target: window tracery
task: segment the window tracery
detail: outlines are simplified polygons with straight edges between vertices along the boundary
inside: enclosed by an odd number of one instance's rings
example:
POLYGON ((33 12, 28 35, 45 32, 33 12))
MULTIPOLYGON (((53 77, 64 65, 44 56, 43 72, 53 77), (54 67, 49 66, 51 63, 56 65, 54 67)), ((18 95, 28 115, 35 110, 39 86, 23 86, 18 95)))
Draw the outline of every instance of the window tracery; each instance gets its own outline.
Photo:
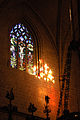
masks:
POLYGON ((23 24, 19 23, 20 24, 16 24, 11 30, 10 35, 10 53, 11 51, 10 58, 10 66, 13 68, 17 68, 23 71, 26 70, 27 70, 29 74, 34 75, 40 79, 40 78, 43 79, 48 82, 51 81, 54 83, 55 83, 54 78, 54 77, 51 70, 47 64, 46 63, 44 64, 43 60, 39 59, 35 62, 36 64, 35 66, 34 61, 34 44, 33 44, 34 42, 32 38, 32 36, 30 32, 23 24))

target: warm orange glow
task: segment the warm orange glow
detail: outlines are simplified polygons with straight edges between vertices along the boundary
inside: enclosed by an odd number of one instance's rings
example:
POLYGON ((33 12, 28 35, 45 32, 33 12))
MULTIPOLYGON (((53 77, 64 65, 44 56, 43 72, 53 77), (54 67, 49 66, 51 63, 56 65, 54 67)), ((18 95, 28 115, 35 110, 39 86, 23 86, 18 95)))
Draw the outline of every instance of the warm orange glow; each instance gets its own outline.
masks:
POLYGON ((49 73, 47 72, 49 71, 45 70, 45 74, 49 73))
POLYGON ((43 67, 42 68, 41 66, 40 71, 43 71, 43 67))
POLYGON ((47 77, 47 82, 49 82, 49 79, 47 77))
POLYGON ((38 71, 38 67, 37 65, 37 69, 38 71))
POLYGON ((50 99, 50 103, 49 104, 51 108, 54 107, 58 107, 56 106, 57 104, 56 103, 58 102, 56 98, 57 93, 54 87, 52 86, 51 86, 49 95, 50 99))
POLYGON ((72 9, 69 9, 70 21, 72 21, 71 10, 72 9))
POLYGON ((43 79, 46 80, 46 78, 43 79))
POLYGON ((52 74, 52 72, 53 71, 49 70, 49 74, 52 74))
POLYGON ((38 79, 40 79, 40 76, 38 76, 38 79))
POLYGON ((51 81, 53 78, 54 77, 50 74, 48 74, 48 77, 51 81))
POLYGON ((49 68, 46 63, 44 66, 45 69, 48 69, 49 68))
POLYGON ((51 81, 54 83, 55 83, 55 80, 51 81))
POLYGON ((34 66, 33 69, 34 73, 36 70, 36 66, 34 66))
POLYGON ((44 77, 44 73, 42 72, 40 72, 40 77, 43 78, 44 77))
POLYGON ((41 60, 39 60, 39 66, 37 65, 38 66, 34 65, 33 70, 33 75, 36 75, 34 76, 39 78, 38 79, 42 78, 46 81, 49 82, 50 81, 54 83, 55 83, 54 78, 54 76, 52 74, 51 68, 50 70, 47 64, 44 64, 43 66, 43 61, 41 60))
POLYGON ((41 59, 39 60, 40 64, 43 63, 43 60, 41 59))

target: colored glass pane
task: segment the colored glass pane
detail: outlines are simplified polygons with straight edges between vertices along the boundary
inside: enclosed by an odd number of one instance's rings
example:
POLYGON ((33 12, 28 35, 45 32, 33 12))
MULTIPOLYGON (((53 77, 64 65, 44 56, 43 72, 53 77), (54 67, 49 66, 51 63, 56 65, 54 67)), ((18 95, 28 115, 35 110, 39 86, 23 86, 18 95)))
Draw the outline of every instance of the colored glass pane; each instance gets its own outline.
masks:
POLYGON ((33 43, 32 45, 33 41, 31 40, 29 40, 29 36, 27 42, 26 40, 27 46, 27 64, 28 70, 30 74, 33 74, 33 43))
POLYGON ((25 70, 26 68, 26 64, 29 72, 30 73, 32 74, 33 73, 32 69, 33 65, 33 42, 30 34, 26 27, 22 24, 18 24, 16 25, 12 28, 12 29, 10 33, 10 43, 11 41, 10 49, 11 53, 10 64, 12 68, 16 68, 18 65, 18 68, 21 70, 25 70))
POLYGON ((10 48, 11 54, 10 63, 11 61, 11 66, 12 68, 16 68, 17 66, 17 41, 14 35, 10 34, 10 38, 11 36, 10 40, 11 44, 10 48))

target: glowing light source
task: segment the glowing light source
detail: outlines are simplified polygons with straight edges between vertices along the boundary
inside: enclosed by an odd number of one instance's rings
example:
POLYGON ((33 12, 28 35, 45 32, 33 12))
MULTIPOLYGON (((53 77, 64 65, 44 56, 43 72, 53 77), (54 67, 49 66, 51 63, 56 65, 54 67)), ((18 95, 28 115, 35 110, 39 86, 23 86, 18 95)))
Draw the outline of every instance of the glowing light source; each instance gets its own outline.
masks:
POLYGON ((48 69, 49 68, 46 63, 44 66, 45 69, 48 69))
POLYGON ((49 70, 49 74, 52 74, 52 72, 53 71, 49 70))
POLYGON ((40 72, 40 77, 43 78, 44 77, 44 73, 42 72, 40 72))
POLYGON ((43 67, 42 68, 41 66, 40 71, 43 71, 43 67))
POLYGON ((34 76, 38 78, 38 79, 42 78, 46 81, 48 82, 51 81, 53 83, 55 83, 54 77, 52 73, 51 68, 50 70, 47 64, 44 64, 43 66, 43 61, 41 60, 39 60, 39 63, 40 67, 35 65, 34 64, 33 71, 33 75, 36 75, 34 76))
POLYGON ((49 71, 45 70, 45 74, 49 73, 47 72, 49 71))
POLYGON ((55 83, 55 80, 51 81, 54 83, 55 83))
POLYGON ((46 78, 43 79, 46 80, 46 78))

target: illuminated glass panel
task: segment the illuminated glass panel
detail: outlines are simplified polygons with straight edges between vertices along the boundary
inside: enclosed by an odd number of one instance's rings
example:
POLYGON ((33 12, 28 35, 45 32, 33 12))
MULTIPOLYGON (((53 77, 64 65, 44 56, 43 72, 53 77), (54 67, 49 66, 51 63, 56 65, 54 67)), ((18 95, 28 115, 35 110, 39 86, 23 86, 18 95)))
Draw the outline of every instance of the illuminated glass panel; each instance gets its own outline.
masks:
POLYGON ((31 74, 33 74, 33 68, 32 70, 33 64, 33 41, 30 33, 27 29, 23 24, 18 24, 16 25, 12 28, 12 29, 10 33, 10 44, 11 42, 10 47, 11 55, 10 60, 10 64, 12 68, 19 68, 21 70, 26 70, 26 65, 28 69, 28 72, 31 74))
POLYGON ((26 40, 27 44, 27 64, 28 70, 30 74, 33 74, 33 42, 31 38, 31 36, 29 36, 27 42, 26 40))
POLYGON ((26 45, 24 41, 22 42, 20 39, 18 42, 19 57, 18 59, 19 69, 21 70, 25 70, 26 66, 26 45))
POLYGON ((21 70, 25 70, 27 69, 29 73, 29 74, 34 75, 40 79, 40 78, 43 79, 48 82, 51 81, 54 83, 55 83, 54 78, 54 76, 50 68, 49 68, 47 64, 44 64, 43 60, 40 59, 39 62, 37 59, 36 64, 37 65, 34 65, 33 56, 34 58, 33 53, 34 51, 33 46, 33 41, 32 37, 30 33, 24 25, 20 23, 20 24, 15 25, 12 29, 10 33, 10 49, 11 53, 10 58, 10 64, 12 68, 19 68, 21 70))
POLYGON ((54 83, 55 83, 54 76, 51 70, 47 64, 44 64, 43 60, 39 60, 39 68, 35 65, 34 64, 33 71, 33 75, 34 75, 40 79, 42 78, 43 79, 48 82, 50 82, 50 81, 54 83), (38 74, 37 75, 37 73, 38 73, 38 74))
MULTIPOLYGON (((11 66, 12 68, 16 68, 17 66, 17 40, 15 35, 11 34, 10 35, 10 40, 11 44, 10 48, 11 54, 10 63, 11 61, 11 66)), ((13 30, 10 32, 13 33, 13 30)))

